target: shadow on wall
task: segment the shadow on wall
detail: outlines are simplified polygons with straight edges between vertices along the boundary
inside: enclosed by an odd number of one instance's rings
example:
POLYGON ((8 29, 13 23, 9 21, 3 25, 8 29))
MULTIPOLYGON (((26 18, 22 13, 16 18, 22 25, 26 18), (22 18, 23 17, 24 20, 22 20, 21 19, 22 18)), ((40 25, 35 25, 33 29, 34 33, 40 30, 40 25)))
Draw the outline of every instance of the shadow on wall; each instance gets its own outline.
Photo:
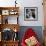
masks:
POLYGON ((31 28, 35 31, 40 42, 43 43, 43 36, 41 35, 43 35, 42 31, 43 33, 42 26, 21 26, 20 28, 19 35, 20 43, 22 39, 25 32, 28 28, 31 28))

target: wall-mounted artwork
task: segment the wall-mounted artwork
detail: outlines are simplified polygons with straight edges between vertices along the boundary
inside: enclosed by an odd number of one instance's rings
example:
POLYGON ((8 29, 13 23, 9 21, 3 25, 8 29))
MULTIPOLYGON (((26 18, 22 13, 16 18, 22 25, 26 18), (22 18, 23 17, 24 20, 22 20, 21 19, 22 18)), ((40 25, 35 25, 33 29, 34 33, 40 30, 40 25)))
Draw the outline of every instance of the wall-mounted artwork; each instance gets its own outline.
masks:
POLYGON ((33 21, 37 21, 38 19, 38 8, 36 7, 24 7, 24 20, 31 21, 29 20, 33 21))

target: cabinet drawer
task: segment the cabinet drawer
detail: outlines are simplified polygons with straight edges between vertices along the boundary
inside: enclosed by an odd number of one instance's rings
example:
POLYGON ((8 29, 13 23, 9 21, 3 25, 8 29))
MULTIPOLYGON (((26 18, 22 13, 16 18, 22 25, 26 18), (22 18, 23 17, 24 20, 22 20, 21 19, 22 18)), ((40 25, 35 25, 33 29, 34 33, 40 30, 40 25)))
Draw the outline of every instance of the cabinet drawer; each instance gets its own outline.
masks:
POLYGON ((3 41, 2 46, 18 46, 18 42, 4 42, 3 41))

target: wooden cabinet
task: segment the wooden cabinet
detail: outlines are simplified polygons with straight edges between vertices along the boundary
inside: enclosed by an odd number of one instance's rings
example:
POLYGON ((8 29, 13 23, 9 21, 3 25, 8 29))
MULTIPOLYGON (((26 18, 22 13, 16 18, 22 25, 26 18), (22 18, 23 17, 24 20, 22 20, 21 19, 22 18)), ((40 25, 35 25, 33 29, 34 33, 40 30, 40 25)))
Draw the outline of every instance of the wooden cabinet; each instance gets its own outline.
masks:
POLYGON ((18 35, 18 31, 19 31, 19 23, 18 23, 18 18, 19 18, 19 7, 0 7, 0 32, 2 33, 0 35, 1 35, 1 38, 0 39, 2 40, 0 41, 0 46, 18 46, 18 41, 19 39, 16 40, 16 37, 19 37, 17 36, 18 35), (5 35, 7 35, 6 37, 5 35), (11 37, 11 39, 9 39, 11 37), (12 32, 12 34, 11 33, 12 32), (5 33, 6 33, 6 34, 5 33), (4 36, 3 35, 4 35, 4 36), (3 37, 2 36, 3 36, 3 37))

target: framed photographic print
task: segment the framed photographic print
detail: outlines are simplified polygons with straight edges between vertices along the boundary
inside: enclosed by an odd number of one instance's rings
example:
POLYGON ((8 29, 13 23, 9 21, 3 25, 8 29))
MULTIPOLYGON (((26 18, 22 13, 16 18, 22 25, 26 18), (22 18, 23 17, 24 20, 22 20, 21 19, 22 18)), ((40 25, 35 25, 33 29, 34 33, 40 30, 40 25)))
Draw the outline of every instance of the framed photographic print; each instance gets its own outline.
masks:
POLYGON ((37 21, 38 19, 38 8, 36 7, 24 7, 24 20, 31 21, 29 20, 33 21, 37 21))
POLYGON ((2 15, 9 15, 9 10, 2 10, 2 15))

